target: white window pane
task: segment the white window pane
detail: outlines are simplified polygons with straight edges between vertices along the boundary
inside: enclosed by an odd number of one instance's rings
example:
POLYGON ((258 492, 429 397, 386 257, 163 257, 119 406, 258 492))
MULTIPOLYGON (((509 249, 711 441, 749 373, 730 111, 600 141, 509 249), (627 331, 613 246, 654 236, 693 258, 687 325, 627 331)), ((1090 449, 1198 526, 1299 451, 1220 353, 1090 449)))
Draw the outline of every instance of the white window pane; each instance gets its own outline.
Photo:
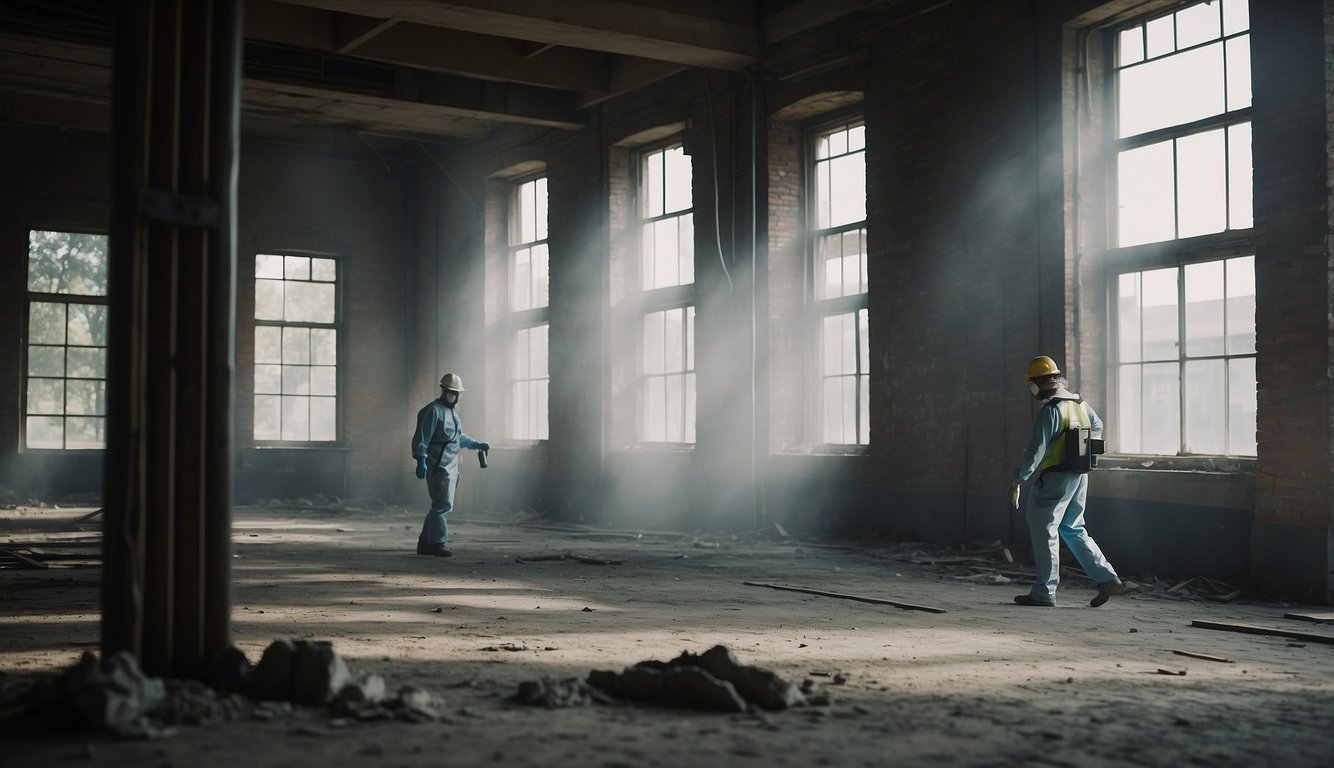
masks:
POLYGON ((660 374, 665 372, 664 324, 665 320, 664 312, 656 312, 645 315, 643 344, 644 354, 644 370, 646 374, 660 374))
POLYGON ((1180 10, 1176 15, 1177 48, 1186 48, 1220 37, 1220 13, 1217 3, 1203 3, 1180 10))
POLYGON ((310 331, 311 363, 318 365, 337 365, 337 329, 313 328, 310 331))
POLYGON ((549 409, 548 405, 549 391, 549 383, 546 379, 533 383, 536 389, 534 422, 536 426, 536 432, 530 436, 535 439, 549 439, 549 409))
POLYGON ((1119 367, 1117 387, 1117 421, 1113 432, 1116 436, 1116 443, 1122 453, 1142 453, 1142 424, 1143 418, 1141 398, 1142 385, 1141 376, 1141 368, 1138 364, 1119 367))
POLYGON ((516 243, 528 243, 537 239, 537 215, 535 193, 536 186, 535 182, 527 182, 518 186, 515 197, 517 212, 516 222, 517 226, 513 228, 516 243))
POLYGON ((534 181, 535 214, 536 226, 535 238, 539 240, 545 240, 548 236, 548 206, 547 179, 543 177, 534 181))
POLYGON ((678 372, 684 370, 684 342, 683 333, 684 313, 683 309, 674 309, 666 312, 664 325, 665 335, 665 371, 670 372, 678 372))
POLYGON ((531 254, 533 289, 532 307, 544 307, 549 306, 549 258, 548 245, 544 243, 533 247, 531 254))
POLYGON ((669 442, 682 442, 684 438, 684 426, 683 422, 684 406, 683 375, 670 375, 665 378, 665 439, 669 442))
POLYGON ((283 396, 282 401, 282 418, 281 439, 288 441, 309 441, 309 398, 302 396, 283 396))
POLYGON ((1227 70, 1227 110, 1237 110, 1251 106, 1252 98, 1252 85, 1250 61, 1250 36, 1246 35, 1226 42, 1227 70))
POLYGON ((1253 226, 1253 184, 1252 131, 1250 122, 1228 127, 1228 212, 1230 229, 1246 229, 1253 226))
POLYGON ((815 205, 817 216, 817 227, 822 229, 830 227, 831 215, 830 211, 831 201, 831 188, 830 161, 818 162, 815 168, 816 184, 816 196, 815 205))
POLYGON ((281 366, 276 364, 256 364, 254 368, 254 393, 259 394, 281 394, 282 375, 281 366))
POLYGON ((830 139, 829 135, 823 135, 818 138, 816 144, 816 150, 815 155, 817 160, 827 159, 830 155, 830 139))
POLYGON ((695 306, 690 306, 686 308, 686 333, 685 337, 686 349, 686 365, 687 369, 693 371, 695 368, 695 306))
POLYGON ((1255 322, 1256 298, 1254 270, 1254 257, 1242 257, 1228 260, 1226 269, 1227 289, 1227 307, 1226 311, 1227 333, 1227 354, 1254 354, 1256 339, 1255 322))
POLYGON ((641 197, 643 201, 643 216, 648 217, 658 216, 664 214, 663 187, 664 182, 663 173, 663 153, 661 151, 651 153, 645 157, 644 161, 641 191, 641 197))
POLYGON ((1249 29, 1249 0, 1223 0, 1223 30, 1225 35, 1231 35, 1249 29))
POLYGON ((1178 236, 1182 238, 1224 231, 1226 227, 1227 190, 1224 130, 1219 129, 1181 138, 1177 142, 1179 218, 1178 236))
POLYGON ((825 316, 822 321, 821 346, 822 353, 821 372, 822 376, 832 376, 841 373, 840 363, 842 356, 842 328, 841 315, 825 316))
POLYGON ((835 377, 823 379, 823 442, 834 444, 841 444, 847 442, 844 435, 844 426, 842 418, 843 410, 842 398, 843 392, 841 379, 835 377))
POLYGON ((309 399, 310 409, 310 430, 309 439, 313 441, 336 441, 336 397, 313 397, 309 399))
POLYGON ((531 365, 531 376, 535 378, 545 378, 549 376, 549 362, 548 358, 549 340, 549 325, 541 325, 533 327, 530 331, 531 365))
POLYGON ((849 151, 859 151, 865 148, 865 125, 857 125, 848 129, 848 147, 849 151))
POLYGON ((1224 112, 1225 94, 1223 71, 1223 47, 1222 42, 1126 68, 1120 72, 1118 108, 1119 136, 1123 138, 1160 128, 1187 123, 1224 112))
POLYGON ((653 287, 656 288, 679 285, 680 281, 678 252, 679 246, 678 238, 679 230, 675 218, 656 221, 653 226, 654 248, 655 257, 653 287))
POLYGON ((284 256, 284 277, 288 280, 306 280, 310 279, 310 258, 302 256, 284 256))
POLYGON ((1228 361, 1229 422, 1228 451, 1232 455, 1255 456, 1257 452, 1256 423, 1256 413, 1257 407, 1255 358, 1241 358, 1228 361))
POLYGON ((282 365, 281 369, 282 383, 282 394, 287 395, 306 395, 310 393, 310 368, 303 365, 282 365))
POLYGON ((1145 360, 1175 360, 1179 358, 1178 343, 1178 294, 1177 289, 1178 271, 1175 267, 1143 272, 1141 279, 1142 301, 1142 325, 1143 343, 1142 352, 1145 360))
POLYGON ((679 229, 677 237, 679 268, 679 285, 691 285, 695 281, 694 258, 694 241, 693 214, 685 214, 677 218, 679 229))
POLYGON ((1176 456, 1180 451, 1180 398, 1179 367, 1177 363, 1162 363, 1143 365, 1142 401, 1144 412, 1142 453, 1176 456))
POLYGON ((68 348, 67 357, 66 375, 72 378, 106 378, 106 348, 68 348))
POLYGON ((664 155, 666 189, 663 213, 686 210, 692 207, 692 169, 690 160, 681 146, 667 150, 664 155))
POLYGON ((864 445, 869 444, 869 377, 860 375, 856 380, 858 385, 859 395, 858 443, 864 445))
POLYGON ((283 327, 283 363, 290 365, 295 364, 307 364, 311 363, 310 346, 310 329, 301 327, 283 327))
POLYGON ((863 292, 863 287, 861 283, 862 273, 862 254, 859 246, 860 236, 859 230, 843 233, 841 240, 841 258, 843 262, 842 271, 843 276, 842 295, 855 295, 863 292))
POLYGON ((655 250, 656 243, 655 236, 655 224, 651 222, 644 224, 641 228, 640 246, 641 258, 640 268, 641 272, 641 280, 644 290, 650 290, 659 287, 656 283, 657 275, 655 263, 658 259, 655 250))
POLYGON ((1118 153, 1118 244, 1123 247, 1172 239, 1174 235, 1175 212, 1173 194, 1173 171, 1172 142, 1168 141, 1118 153))
POLYGON ((285 286, 286 297, 284 315, 283 319, 296 322, 308 322, 331 323, 335 321, 335 285, 330 283, 287 282, 285 286))
POLYGON ((857 369, 858 373, 867 373, 869 369, 869 312, 866 308, 857 311, 858 334, 859 342, 859 363, 857 369))
POLYGON ((281 398, 275 395, 257 395, 254 399, 254 422, 253 427, 255 440, 281 440, 280 424, 281 412, 281 398))
POLYGON ((843 284, 843 277, 842 273, 843 261, 839 258, 841 245, 841 236, 836 234, 822 237, 816 241, 816 260, 818 277, 816 290, 818 299, 832 298, 840 296, 843 284))
POLYGON ((332 397, 337 395, 337 368, 332 366, 314 366, 309 369, 310 373, 310 391, 312 395, 332 397))
POLYGON ((107 411, 107 383, 103 381, 66 381, 65 386, 65 413, 71 413, 77 416, 103 416, 107 411))
POLYGON ((255 283, 255 318, 262 320, 284 320, 284 282, 280 280, 258 279, 255 283))
POLYGON ((533 307, 531 293, 532 278, 531 249, 523 248, 515 251, 513 257, 513 267, 511 275, 511 310, 520 311, 529 309, 533 307))
POLYGON ((858 347, 856 335, 856 319, 853 313, 840 314, 841 322, 841 346, 842 352, 839 374, 855 374, 857 370, 857 361, 858 347))
POLYGON ((846 130, 842 129, 828 134, 829 149, 830 156, 835 156, 844 154, 848 151, 846 130))
POLYGON ((105 447, 105 419, 100 417, 83 416, 67 418, 66 423, 66 449, 96 449, 105 447))
POLYGON ((50 377, 65 377, 65 348, 56 346, 28 346, 28 367, 27 372, 29 376, 50 377))
POLYGON ((256 256, 255 278, 260 279, 268 279, 281 280, 284 276, 284 267, 283 257, 279 255, 260 254, 256 256))
POLYGON ((1186 355, 1194 357, 1221 355, 1224 351, 1224 263, 1219 261, 1191 264, 1185 267, 1185 309, 1186 355))
POLYGON ((1125 66, 1139 62, 1144 59, 1143 26, 1137 26, 1131 29, 1124 30, 1118 34, 1118 65, 1125 66))
POLYGON ((335 281, 337 276, 336 267, 336 261, 332 259, 322 258, 313 258, 311 261, 311 279, 316 281, 329 282, 335 281))
POLYGON ((523 381, 515 381, 512 385, 512 392, 510 404, 510 423, 512 436, 517 439, 529 439, 528 428, 529 423, 528 418, 529 403, 528 392, 531 382, 523 381))
POLYGON ((528 379, 532 377, 531 368, 531 329, 521 329, 516 334, 514 346, 514 368, 516 379, 528 379))
POLYGON ((644 408, 645 434, 645 440, 661 442, 665 439, 665 381, 663 376, 654 376, 647 379, 644 408))
POLYGON ((1185 367, 1186 433, 1185 452, 1195 454, 1219 455, 1225 453, 1225 401, 1224 360, 1189 360, 1185 367))
POLYGON ((265 326, 261 325, 255 327, 255 350, 254 357, 255 363, 281 363, 281 344, 282 328, 275 326, 265 326))
POLYGON ((1138 272, 1118 275, 1117 319, 1118 347, 1118 361, 1123 362, 1139 362, 1141 358, 1141 309, 1139 285, 1141 280, 1138 272))
POLYGON ((28 339, 30 344, 46 344, 61 345, 66 343, 66 309, 64 304, 48 302, 38 302, 34 301, 29 304, 29 320, 28 339))
POLYGON ((28 414, 45 415, 64 415, 65 389, 65 380, 53 379, 28 379, 28 385, 26 409, 28 414))
POLYGON ((64 447, 64 418, 57 416, 29 416, 26 420, 26 447, 34 449, 60 449, 64 447))
POLYGON ((840 226, 864 220, 866 216, 865 201, 865 166, 863 152, 836 158, 830 161, 830 226, 840 226))
POLYGON ((1146 25, 1147 49, 1147 56, 1152 57, 1161 56, 1175 50, 1173 15, 1169 15, 1148 21, 1146 25))

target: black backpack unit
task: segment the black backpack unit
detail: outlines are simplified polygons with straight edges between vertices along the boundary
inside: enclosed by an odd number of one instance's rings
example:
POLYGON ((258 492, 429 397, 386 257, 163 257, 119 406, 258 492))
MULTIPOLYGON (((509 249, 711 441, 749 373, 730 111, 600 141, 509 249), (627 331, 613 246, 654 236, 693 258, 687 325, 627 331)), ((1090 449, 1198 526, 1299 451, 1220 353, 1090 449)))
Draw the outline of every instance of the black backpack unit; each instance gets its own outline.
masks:
MULTIPOLYGON (((1057 468, 1062 471, 1084 474, 1097 467, 1097 455, 1105 453, 1105 441, 1100 438, 1093 438, 1091 426, 1073 425, 1065 429, 1065 453, 1063 461, 1057 468)), ((1084 405, 1082 400, 1072 401, 1079 406, 1084 405)))

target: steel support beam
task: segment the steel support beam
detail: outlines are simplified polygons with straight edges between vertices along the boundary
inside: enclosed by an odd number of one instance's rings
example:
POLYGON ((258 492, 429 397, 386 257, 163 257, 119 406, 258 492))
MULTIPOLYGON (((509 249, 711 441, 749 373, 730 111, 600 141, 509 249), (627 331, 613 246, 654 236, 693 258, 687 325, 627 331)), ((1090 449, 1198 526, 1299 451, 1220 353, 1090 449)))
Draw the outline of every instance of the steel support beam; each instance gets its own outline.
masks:
POLYGON ((230 539, 232 396, 235 320, 235 222, 241 51, 241 0, 128 0, 117 5, 113 93, 113 198, 109 285, 110 312, 108 437, 106 456, 102 646, 104 654, 130 650, 148 674, 206 678, 212 656, 230 644, 230 539))

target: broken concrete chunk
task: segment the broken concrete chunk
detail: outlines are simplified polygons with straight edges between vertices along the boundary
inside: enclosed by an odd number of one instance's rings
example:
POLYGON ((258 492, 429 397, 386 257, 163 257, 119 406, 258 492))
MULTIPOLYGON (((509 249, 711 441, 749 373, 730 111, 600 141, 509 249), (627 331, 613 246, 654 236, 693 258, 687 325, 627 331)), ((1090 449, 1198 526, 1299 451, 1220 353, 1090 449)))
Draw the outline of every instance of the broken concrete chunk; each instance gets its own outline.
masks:
POLYGON ((430 713, 434 699, 429 691, 416 686, 408 685, 400 688, 397 697, 399 704, 406 709, 415 710, 430 713))
POLYGON ((635 700, 652 701, 680 706, 693 707, 718 711, 746 712, 746 702, 730 683, 719 680, 701 668, 689 666, 671 667, 658 662, 649 661, 630 667, 618 674, 606 671, 592 671, 588 679, 589 684, 613 696, 635 700))
POLYGON ((284 638, 273 642, 263 652, 261 659, 253 672, 251 680, 251 692, 254 698, 262 700, 290 700, 292 671, 296 654, 296 645, 289 639, 284 638))
POLYGON ((384 699, 386 691, 385 681, 380 675, 372 673, 365 673, 357 679, 344 685, 338 692, 335 698, 335 705, 347 711, 355 710, 371 704, 378 703, 384 699))
POLYGON ((296 644, 296 656, 294 661, 291 694, 291 701, 302 704, 322 704, 331 700, 349 681, 350 673, 344 661, 332 648, 330 642, 314 641, 301 641, 296 644))
POLYGON ((145 731, 143 718, 161 703, 165 695, 164 683, 159 679, 146 676, 140 669, 136 658, 127 651, 120 651, 99 663, 94 653, 85 652, 79 663, 62 674, 61 689, 85 723, 128 735, 154 735, 145 731))
POLYGON ((551 708, 590 705, 594 703, 614 703, 614 698, 591 686, 588 681, 575 678, 569 678, 558 680, 547 678, 536 681, 526 681, 520 684, 514 699, 520 703, 551 708))
POLYGON ((738 693, 747 701, 766 709, 782 709, 799 704, 803 699, 801 692, 796 684, 784 680, 776 674, 763 668, 742 665, 726 646, 718 645, 698 656, 686 652, 671 662, 672 666, 696 666, 708 672, 717 679, 731 683, 738 693))

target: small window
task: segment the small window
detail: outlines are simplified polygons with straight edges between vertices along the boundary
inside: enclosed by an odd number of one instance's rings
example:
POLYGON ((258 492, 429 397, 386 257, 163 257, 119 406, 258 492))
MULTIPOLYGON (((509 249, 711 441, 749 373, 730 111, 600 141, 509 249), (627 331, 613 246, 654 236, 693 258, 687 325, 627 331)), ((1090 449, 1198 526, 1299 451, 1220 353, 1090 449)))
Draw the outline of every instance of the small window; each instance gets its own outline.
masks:
POLYGON ((299 255, 258 254, 255 263, 254 440, 261 441, 328 443, 338 440, 338 263, 334 258, 299 255))
POLYGON ((30 449, 92 449, 105 448, 107 344, 107 237, 98 235, 55 231, 33 230, 29 232, 29 251, 27 284, 28 314, 26 354, 24 445, 30 449))
POLYGON ((860 120, 845 122, 813 132, 809 171, 810 251, 813 265, 814 307, 818 325, 815 334, 819 352, 819 381, 816 431, 822 443, 838 445, 869 445, 869 367, 867 250, 865 188, 865 126, 860 120))
POLYGON ((544 440, 549 438, 548 398, 549 394, 549 275, 547 178, 539 177, 516 182, 511 188, 508 229, 509 254, 508 263, 510 336, 513 352, 511 368, 511 405, 509 423, 510 437, 519 440, 544 440))

